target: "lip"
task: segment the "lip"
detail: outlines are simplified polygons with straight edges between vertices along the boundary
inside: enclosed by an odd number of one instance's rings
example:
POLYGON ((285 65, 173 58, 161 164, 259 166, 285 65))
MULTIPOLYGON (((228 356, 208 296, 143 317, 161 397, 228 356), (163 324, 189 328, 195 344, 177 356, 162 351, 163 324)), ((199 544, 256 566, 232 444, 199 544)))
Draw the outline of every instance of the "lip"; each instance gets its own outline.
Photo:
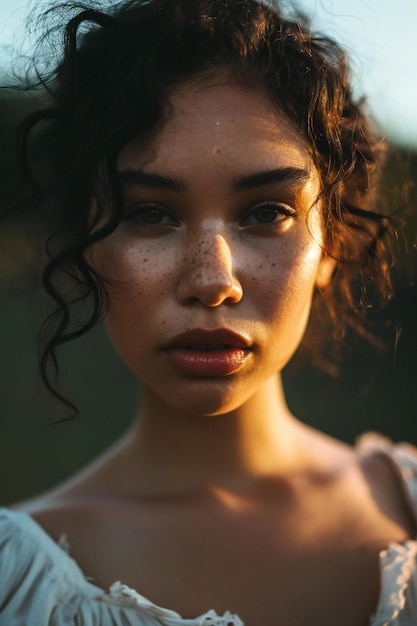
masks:
POLYGON ((214 346, 226 346, 231 348, 246 349, 250 348, 251 342, 244 336, 225 328, 211 330, 198 328, 186 331, 172 338, 164 347, 165 350, 176 348, 184 348, 201 345, 214 346))
POLYGON ((192 329, 176 336, 165 345, 163 350, 175 370, 182 374, 192 377, 221 377, 230 375, 242 368, 252 352, 250 341, 245 337, 228 329, 207 330, 203 329, 192 329))

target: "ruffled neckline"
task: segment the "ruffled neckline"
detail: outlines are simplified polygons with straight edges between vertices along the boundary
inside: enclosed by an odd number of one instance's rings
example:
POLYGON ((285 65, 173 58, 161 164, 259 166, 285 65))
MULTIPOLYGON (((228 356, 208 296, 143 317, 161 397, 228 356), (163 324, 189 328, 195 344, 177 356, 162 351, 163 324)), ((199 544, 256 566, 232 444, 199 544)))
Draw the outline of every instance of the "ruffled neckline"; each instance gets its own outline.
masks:
POLYGON ((220 617, 214 610, 210 610, 195 619, 189 620, 183 619, 177 612, 157 606, 147 598, 128 586, 118 581, 111 585, 108 593, 104 592, 100 599, 105 602, 131 608, 140 607, 153 617, 171 620, 170 624, 197 626, 244 626, 244 624, 237 615, 232 614, 228 610, 220 617))

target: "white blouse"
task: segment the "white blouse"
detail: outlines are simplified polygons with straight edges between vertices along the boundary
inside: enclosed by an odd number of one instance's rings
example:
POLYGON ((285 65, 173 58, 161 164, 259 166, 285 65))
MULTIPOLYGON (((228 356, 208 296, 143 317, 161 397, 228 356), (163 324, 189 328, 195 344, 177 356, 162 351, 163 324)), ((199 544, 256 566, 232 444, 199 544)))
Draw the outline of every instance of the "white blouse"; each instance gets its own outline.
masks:
MULTIPOLYGON (((65 542, 55 543, 28 514, 0 508, 0 626, 244 626, 239 616, 227 612, 220 617, 213 609, 193 619, 183 619, 177 612, 157 606, 134 590, 116 581, 107 592, 85 578, 77 563, 67 554, 65 542)), ((381 583, 380 596, 376 611, 370 619, 369 626, 417 626, 417 538, 390 545, 380 553, 381 583)), ((387 440, 377 435, 369 434, 362 437, 358 445, 360 452, 366 454, 383 454, 389 459, 403 486, 404 497, 417 519, 417 449, 405 444, 394 446, 387 440)))

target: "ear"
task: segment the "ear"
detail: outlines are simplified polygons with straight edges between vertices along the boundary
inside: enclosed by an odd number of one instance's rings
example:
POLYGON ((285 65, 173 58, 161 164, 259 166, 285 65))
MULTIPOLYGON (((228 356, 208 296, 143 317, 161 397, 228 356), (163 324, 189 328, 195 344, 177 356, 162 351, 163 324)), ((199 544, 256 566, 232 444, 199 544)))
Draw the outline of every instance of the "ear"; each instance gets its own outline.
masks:
POLYGON ((330 283, 335 271, 337 267, 337 260, 327 251, 323 249, 322 257, 319 264, 316 277, 316 286, 319 290, 323 290, 330 283))

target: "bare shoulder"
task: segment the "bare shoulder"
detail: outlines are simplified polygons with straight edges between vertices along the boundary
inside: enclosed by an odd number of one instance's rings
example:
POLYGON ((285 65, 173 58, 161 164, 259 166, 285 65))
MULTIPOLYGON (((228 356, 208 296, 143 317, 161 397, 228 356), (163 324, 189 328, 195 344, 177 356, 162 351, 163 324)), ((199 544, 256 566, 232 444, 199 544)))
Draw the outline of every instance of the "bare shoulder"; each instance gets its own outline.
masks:
POLYGON ((83 561, 82 555, 86 555, 98 545, 106 545, 113 540, 119 529, 123 527, 124 520, 132 517, 132 492, 129 479, 133 473, 129 469, 124 450, 126 442, 122 439, 62 483, 33 498, 16 503, 8 508, 28 514, 56 541, 63 535, 68 536, 72 556, 79 557, 79 562, 83 561))
POLYGON ((412 511, 408 500, 405 496, 405 485, 401 477, 399 472, 395 471, 392 460, 386 454, 375 452, 373 453, 358 454, 358 464, 364 480, 369 490, 370 497, 381 512, 387 517, 404 528, 408 537, 416 537, 416 523, 415 512, 412 511))
POLYGON ((318 474, 327 478, 334 486, 335 491, 340 495, 341 507, 346 506, 346 513, 356 509, 364 514, 376 528, 385 529, 388 542, 416 537, 416 528, 415 515, 406 499, 404 485, 401 478, 387 455, 375 452, 362 453, 362 451, 314 430, 307 428, 306 433, 306 441, 313 467, 317 468, 318 474))
POLYGON ((96 517, 101 507, 118 496, 122 496, 124 480, 123 471, 120 467, 120 462, 122 442, 118 442, 112 448, 93 460, 73 475, 69 476, 66 480, 47 491, 27 500, 18 502, 8 508, 14 510, 24 512, 30 515, 44 527, 52 535, 60 534, 62 526, 85 524, 96 517))
POLYGON ((53 539, 57 541, 64 535, 76 536, 80 530, 93 523, 94 506, 90 503, 74 497, 66 497, 64 493, 61 494, 52 492, 50 494, 46 493, 26 501, 18 502, 8 508, 14 511, 26 513, 53 539))
POLYGON ((95 477, 101 471, 87 467, 64 482, 47 491, 27 500, 18 502, 9 507, 13 510, 23 512, 31 516, 55 541, 64 534, 73 537, 85 534, 85 529, 95 524, 102 508, 102 504, 106 501, 104 490, 100 489, 101 481, 95 477))

